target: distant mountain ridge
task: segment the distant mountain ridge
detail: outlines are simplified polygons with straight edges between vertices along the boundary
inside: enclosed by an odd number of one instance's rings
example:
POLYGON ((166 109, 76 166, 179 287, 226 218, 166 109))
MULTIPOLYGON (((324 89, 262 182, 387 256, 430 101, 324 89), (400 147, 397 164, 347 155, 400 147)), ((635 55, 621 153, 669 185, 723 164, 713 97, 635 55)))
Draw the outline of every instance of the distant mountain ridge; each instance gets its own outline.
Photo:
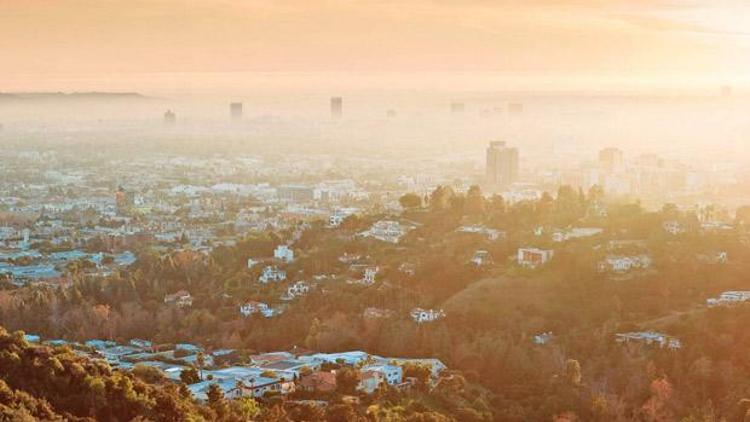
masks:
POLYGON ((0 92, 0 100, 65 100, 88 99, 150 99, 148 97, 136 92, 108 92, 93 91, 89 92, 72 92, 68 93, 62 92, 0 92))

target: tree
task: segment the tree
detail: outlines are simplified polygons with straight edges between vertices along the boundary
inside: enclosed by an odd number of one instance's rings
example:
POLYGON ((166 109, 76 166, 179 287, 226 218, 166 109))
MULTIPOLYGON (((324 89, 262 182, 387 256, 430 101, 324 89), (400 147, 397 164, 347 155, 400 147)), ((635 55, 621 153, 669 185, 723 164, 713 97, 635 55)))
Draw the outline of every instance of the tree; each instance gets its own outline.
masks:
POLYGON ((245 420, 252 420, 261 414, 262 410, 257 402, 254 398, 250 397, 242 397, 234 401, 234 404, 237 410, 236 414, 237 413, 245 420))
POLYGON ((336 374, 337 390, 343 394, 354 394, 359 383, 359 374, 357 370, 348 367, 344 367, 337 371, 336 374))
POLYGON ((357 414, 355 409, 351 405, 344 403, 333 405, 328 407, 326 414, 326 420, 330 422, 352 422, 357 420, 357 414))
POLYGON ((208 403, 212 406, 217 403, 224 398, 223 392, 218 384, 213 383, 209 385, 207 393, 208 403))
POLYGON ((197 370, 191 367, 184 370, 180 373, 180 380, 185 384, 192 384, 196 383, 200 381, 200 377, 197 370))
POLYGON ((196 364, 198 365, 199 371, 199 376, 200 380, 203 380, 202 371, 205 364, 205 356, 203 352, 199 352, 196 357, 196 364))
POLYGON ((476 215, 483 214, 485 210, 485 200, 480 188, 478 185, 474 185, 469 188, 467 193, 466 204, 466 211, 470 214, 476 215))
POLYGON ((411 210, 421 207, 422 203, 422 200, 420 196, 414 193, 407 193, 400 197, 399 202, 404 209, 411 210))
POLYGON ((154 384, 165 380, 166 378, 163 372, 158 368, 141 364, 136 364, 132 370, 133 375, 134 375, 148 383, 154 384))
POLYGON ((580 364, 577 360, 573 359, 567 359, 565 369, 566 380, 571 384, 577 386, 581 384, 582 378, 581 368, 580 364))
POLYGON ((455 196, 453 189, 448 186, 444 186, 440 185, 432 193, 430 197, 430 208, 434 211, 440 211, 445 210, 449 207, 451 203, 451 199, 455 196))

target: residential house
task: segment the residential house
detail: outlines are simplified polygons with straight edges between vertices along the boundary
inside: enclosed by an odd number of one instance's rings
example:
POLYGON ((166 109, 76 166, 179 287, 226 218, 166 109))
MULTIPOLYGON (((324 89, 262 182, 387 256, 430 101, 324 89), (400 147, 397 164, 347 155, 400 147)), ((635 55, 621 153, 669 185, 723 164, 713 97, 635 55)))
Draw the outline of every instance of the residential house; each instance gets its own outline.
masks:
POLYGON ((274 258, 280 260, 284 261, 286 263, 290 263, 294 261, 294 254, 293 250, 286 245, 279 245, 274 251, 274 258))
POLYGON ((164 301, 165 304, 171 304, 181 308, 188 307, 192 306, 193 298, 187 290, 181 290, 175 293, 166 295, 165 294, 164 301))
POLYGON ((403 383, 403 369, 401 366, 386 364, 378 364, 374 365, 370 365, 364 366, 361 370, 362 372, 371 371, 377 372, 381 373, 382 377, 387 384, 392 385, 397 385, 403 383))
POLYGON ((265 303, 254 301, 250 301, 240 306, 240 312, 243 316, 247 317, 256 313, 260 314, 267 318, 270 318, 276 315, 275 311, 265 303))
POLYGON ((560 243, 559 242, 595 236, 604 232, 602 228, 572 228, 567 230, 558 230, 552 233, 552 237, 553 241, 560 243))
POLYGON ((286 280, 286 272, 274 266, 268 266, 263 269, 263 272, 259 278, 259 282, 265 284, 272 282, 282 281, 286 280))
POLYGON ((470 261, 473 264, 479 267, 486 265, 491 264, 492 259, 488 251, 484 250, 477 250, 474 254, 470 261))
POLYGON ((389 309, 384 309, 373 307, 367 307, 363 312, 363 319, 374 319, 387 318, 393 315, 394 311, 389 309))
POLYGON ((311 290, 312 286, 308 283, 304 281, 299 281, 288 287, 286 292, 282 295, 281 299, 288 301, 307 294, 311 290))
POLYGON ((367 237, 371 237, 386 242, 397 244, 405 234, 413 228, 412 226, 403 225, 396 221, 388 220, 382 220, 373 224, 370 229, 359 234, 360 236, 367 237))
POLYGON ((683 233, 686 231, 682 224, 677 221, 671 220, 663 223, 662 226, 664 230, 668 233, 672 235, 678 235, 683 233))
POLYGON ((306 391, 331 392, 335 391, 337 386, 336 375, 334 372, 328 372, 318 371, 302 377, 298 384, 300 389, 306 391))
POLYGON ((730 305, 739 303, 744 302, 750 300, 750 291, 725 291, 717 298, 711 298, 707 299, 707 305, 711 307, 713 306, 726 305, 730 305))
POLYGON ((544 345, 548 343, 554 339, 554 336, 552 332, 546 332, 534 336, 533 341, 535 344, 540 345, 544 345))
POLYGON ((666 348, 674 350, 682 348, 682 342, 678 339, 661 333, 650 331, 645 332, 636 332, 620 333, 616 334, 616 341, 622 343, 638 342, 648 345, 655 345, 661 348, 666 348))
POLYGON ((491 229, 481 225, 471 225, 467 226, 462 226, 457 229, 458 232, 479 234, 485 236, 489 241, 495 241, 501 238, 505 238, 505 232, 495 229, 491 229))
POLYGON ((517 252, 517 261, 520 266, 528 268, 536 268, 546 264, 551 260, 554 254, 554 250, 547 250, 535 248, 519 248, 517 252))
POLYGON ((436 321, 445 317, 446 315, 442 309, 436 310, 431 309, 413 308, 410 313, 412 319, 419 324, 424 323, 436 321))
POLYGON ((652 262, 651 258, 647 255, 633 255, 629 256, 620 255, 616 256, 609 256, 605 258, 605 260, 599 263, 599 271, 609 271, 617 273, 624 273, 632 270, 649 268, 652 262))
POLYGON ((356 387, 357 391, 363 392, 367 394, 371 394, 375 392, 381 384, 385 383, 384 377, 382 373, 377 371, 366 371, 364 370, 360 372, 360 378, 359 383, 356 387))

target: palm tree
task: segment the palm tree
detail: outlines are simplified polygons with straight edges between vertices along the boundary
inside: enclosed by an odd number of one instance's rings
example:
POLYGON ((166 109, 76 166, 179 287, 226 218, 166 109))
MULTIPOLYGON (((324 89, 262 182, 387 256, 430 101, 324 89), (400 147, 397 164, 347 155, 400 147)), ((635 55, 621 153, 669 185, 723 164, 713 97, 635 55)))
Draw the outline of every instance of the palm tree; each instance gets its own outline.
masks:
POLYGON ((199 352, 196 357, 196 364, 198 365, 199 369, 199 377, 202 382, 203 380, 202 371, 205 364, 205 356, 203 352, 199 352))

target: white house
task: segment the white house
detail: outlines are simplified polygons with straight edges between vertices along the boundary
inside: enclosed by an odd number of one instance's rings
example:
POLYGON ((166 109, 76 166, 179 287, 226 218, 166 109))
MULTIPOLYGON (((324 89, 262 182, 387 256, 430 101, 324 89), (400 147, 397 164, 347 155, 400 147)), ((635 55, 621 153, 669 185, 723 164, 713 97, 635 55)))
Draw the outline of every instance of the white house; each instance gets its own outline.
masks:
POLYGON ((276 267, 272 266, 268 266, 264 268, 264 270, 259 278, 259 282, 266 284, 270 282, 282 281, 286 280, 286 272, 276 267))
POLYGON ((431 309, 413 308, 410 314, 412 319, 419 324, 423 323, 436 321, 445 317, 446 315, 442 309, 436 310, 431 309))
POLYGON ((291 263, 294 259, 294 254, 293 250, 286 245, 279 245, 274 251, 274 258, 284 261, 286 263, 291 263))
POLYGON ((593 227, 585 227, 581 228, 573 228, 566 230, 558 230, 553 233, 552 236, 553 241, 558 242, 563 242, 569 240, 591 237, 602 233, 604 229, 593 227))
POLYGON ((533 341, 535 344, 540 345, 544 345, 548 343, 554 339, 554 334, 551 332, 545 332, 534 336, 533 341))
POLYGON ((378 365, 368 365, 361 368, 361 372, 371 371, 378 372, 382 375, 383 381, 390 385, 397 385, 403 383, 403 368, 399 366, 395 365, 383 364, 378 365))
POLYGON ((725 291, 717 298, 711 298, 707 299, 707 306, 729 305, 744 302, 750 300, 750 291, 725 291))
POLYGON ((339 227, 343 222, 347 218, 352 215, 356 214, 359 210, 356 208, 340 208, 335 210, 333 214, 329 216, 329 227, 339 227))
POLYGON ((240 306, 240 312, 243 316, 247 317, 255 313, 259 313, 265 317, 270 318, 276 314, 274 310, 266 304, 261 302, 254 301, 250 301, 240 306))
POLYGON ((672 235, 677 235, 685 232, 685 230, 683 226, 677 221, 671 220, 672 221, 667 221, 662 224, 663 229, 668 233, 672 235))
POLYGON ((193 299, 189 292, 185 290, 181 290, 175 293, 166 295, 165 294, 164 301, 165 304, 173 304, 181 308, 188 307, 192 306, 193 299))
POLYGON ((535 268, 545 264, 551 260, 554 254, 554 250, 547 250, 535 248, 519 248, 517 252, 517 261, 520 266, 530 268, 535 268))
POLYGON ((470 225, 466 226, 462 226, 457 229, 458 232, 467 233, 471 233, 480 234, 484 236, 491 241, 495 241, 502 237, 505 237, 505 232, 495 229, 491 229, 481 225, 470 225))
MULTIPOLYGON (((350 280, 346 282, 349 284, 359 284, 369 286, 375 283, 377 274, 380 269, 376 266, 365 266, 362 272, 362 278, 360 279, 350 280)), ((358 265, 353 265, 352 268, 353 269, 357 267, 362 267, 358 265)))
POLYGON ((286 292, 282 295, 281 300, 293 300, 294 298, 302 296, 308 293, 311 289, 311 285, 304 281, 297 281, 297 282, 288 287, 286 292))
POLYGON ((682 348, 682 344, 680 340, 674 337, 661 333, 650 331, 645 332, 636 332, 620 333, 616 334, 616 341, 621 343, 638 342, 648 345, 656 345, 662 348, 666 348, 674 350, 682 348))
POLYGON ((635 255, 631 256, 609 256, 605 258, 605 260, 599 263, 599 271, 610 271, 618 273, 624 273, 636 269, 644 269, 649 268, 652 262, 651 258, 647 255, 635 255))
POLYGON ((491 263, 491 257, 488 252, 489 251, 483 250, 477 250, 471 259, 470 262, 477 266, 482 266, 491 263))
POLYGON ((398 243, 400 240, 412 227, 403 225, 396 221, 388 220, 382 220, 373 224, 369 230, 360 233, 359 235, 365 237, 371 237, 385 242, 394 243, 398 243))

